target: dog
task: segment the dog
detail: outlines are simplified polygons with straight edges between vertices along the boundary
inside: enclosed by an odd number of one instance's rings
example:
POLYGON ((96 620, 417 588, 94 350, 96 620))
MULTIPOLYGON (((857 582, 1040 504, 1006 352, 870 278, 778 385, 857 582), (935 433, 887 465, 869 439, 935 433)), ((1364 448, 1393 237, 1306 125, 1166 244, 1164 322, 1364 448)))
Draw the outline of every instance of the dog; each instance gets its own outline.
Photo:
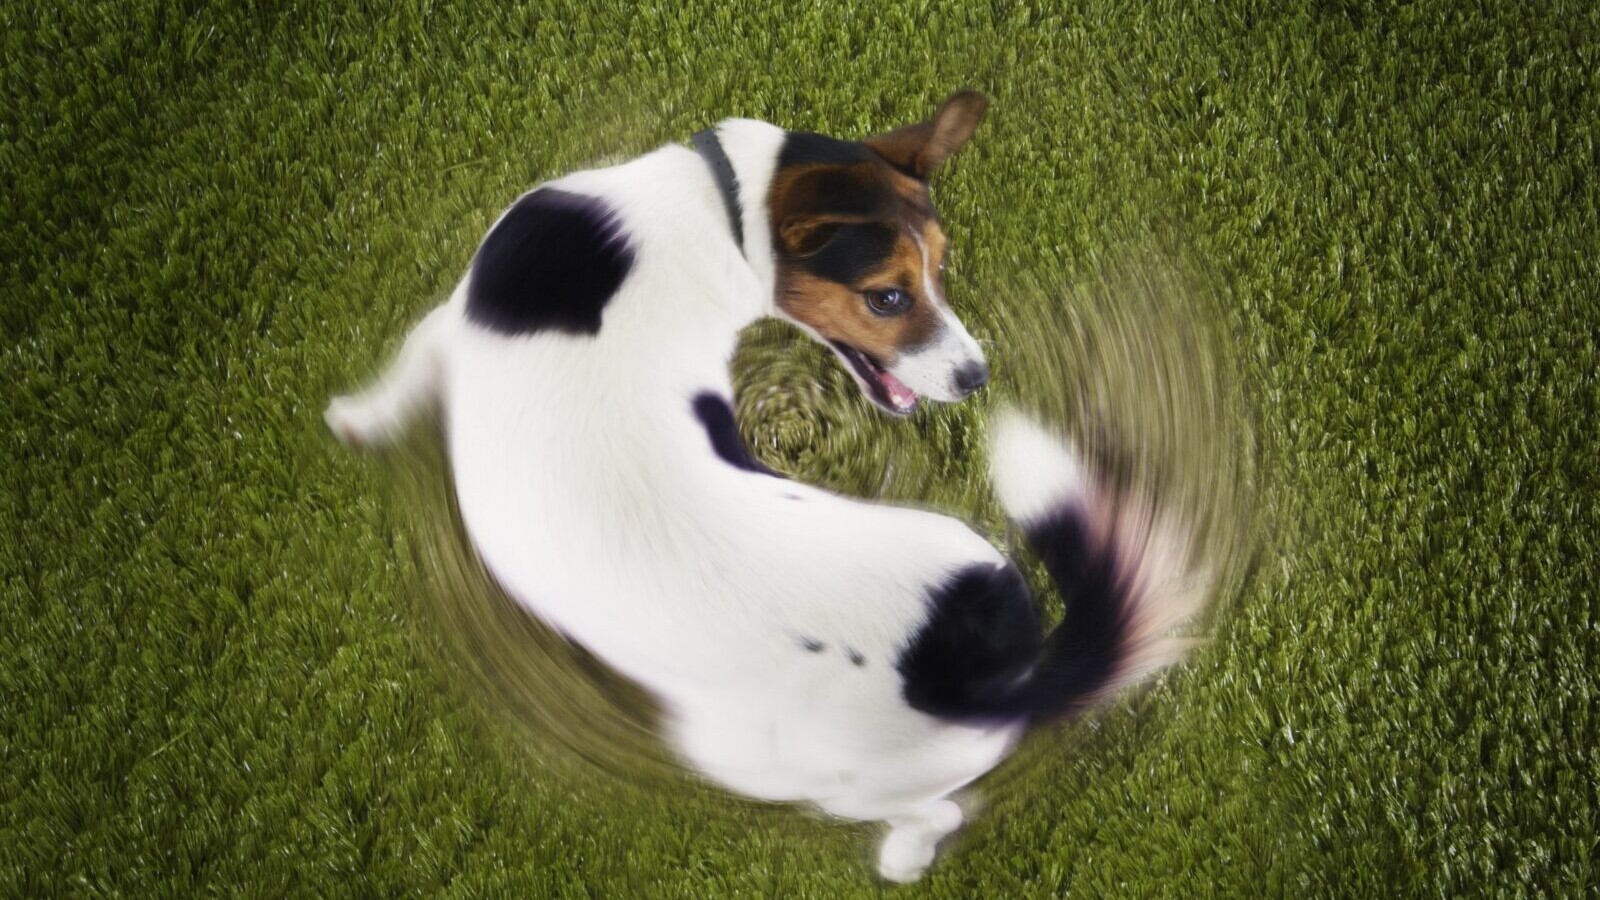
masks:
POLYGON ((1100 487, 1064 440, 1013 412, 990 423, 992 475, 1002 504, 1037 552, 1065 599, 1065 620, 1046 636, 1021 571, 962 521, 926 511, 864 502, 791 481, 757 462, 741 440, 732 411, 729 366, 741 329, 764 316, 784 319, 832 350, 870 401, 893 416, 909 415, 922 400, 961 401, 990 377, 982 350, 947 304, 942 285, 946 238, 929 193, 929 180, 972 136, 988 105, 981 93, 959 91, 927 120, 859 140, 842 140, 740 118, 618 165, 568 174, 521 195, 490 228, 451 298, 416 325, 390 369, 362 394, 332 400, 325 420, 345 443, 370 447, 388 442, 419 409, 440 409, 460 514, 485 567, 521 606, 656 696, 666 713, 666 739, 687 764, 724 788, 759 799, 810 803, 838 817, 887 823, 876 864, 886 880, 915 881, 964 817, 952 795, 1001 762, 1030 727, 1066 717, 1177 657, 1186 643, 1169 632, 1197 608, 1200 593, 1185 581, 1181 538, 1147 505, 1100 487))

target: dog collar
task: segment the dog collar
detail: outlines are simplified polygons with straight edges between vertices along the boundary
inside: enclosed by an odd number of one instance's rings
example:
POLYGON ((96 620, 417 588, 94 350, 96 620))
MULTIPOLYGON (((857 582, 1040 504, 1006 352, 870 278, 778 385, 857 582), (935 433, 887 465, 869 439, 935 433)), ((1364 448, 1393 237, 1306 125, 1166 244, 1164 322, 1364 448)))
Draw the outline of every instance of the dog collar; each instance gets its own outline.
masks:
POLYGON ((739 195, 739 182, 731 162, 713 129, 707 129, 694 134, 691 141, 695 149, 707 165, 719 190, 729 221, 735 242, 742 255, 744 251, 744 236, 739 195))

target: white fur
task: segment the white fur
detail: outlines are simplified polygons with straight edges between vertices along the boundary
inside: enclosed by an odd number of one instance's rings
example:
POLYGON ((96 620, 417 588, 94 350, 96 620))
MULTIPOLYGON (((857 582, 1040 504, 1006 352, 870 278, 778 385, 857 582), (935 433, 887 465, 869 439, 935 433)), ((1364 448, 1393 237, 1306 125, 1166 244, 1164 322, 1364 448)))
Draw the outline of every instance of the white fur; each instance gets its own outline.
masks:
POLYGON ((954 403, 965 396, 954 384, 953 373, 966 364, 985 360, 982 351, 961 322, 950 310, 934 276, 937 269, 937 262, 930 259, 925 241, 913 228, 906 231, 921 253, 923 295, 939 309, 941 325, 934 338, 915 352, 901 354, 889 368, 894 375, 917 393, 935 400, 954 403))
MULTIPOLYGON (((718 191, 701 158, 675 145, 613 167, 573 174, 550 184, 601 198, 615 209, 637 254, 631 274, 606 308, 598 336, 577 338, 552 332, 511 338, 478 326, 463 316, 468 280, 414 331, 390 374, 360 397, 335 399, 326 416, 336 433, 352 443, 379 444, 425 401, 442 401, 457 495, 467 529, 487 566, 518 602, 656 694, 669 712, 668 737, 689 764, 732 790, 772 801, 807 801, 841 817, 888 822, 878 870, 891 881, 914 880, 932 860, 936 843, 961 824, 961 812, 947 797, 1003 760, 1024 729, 1020 723, 978 726, 943 721, 907 707, 894 661, 926 618, 929 588, 965 565, 1003 563, 1000 553, 960 521, 913 509, 871 504, 734 468, 713 454, 690 402, 701 391, 732 395, 728 366, 741 328, 773 314, 773 264, 765 197, 784 132, 763 122, 724 122, 719 132, 742 185, 746 257, 732 241, 718 191), (806 639, 824 642, 822 653, 800 649, 806 639), (847 660, 849 650, 866 658, 861 667, 847 660)), ((997 426, 999 481, 1008 506, 1027 511, 1071 489, 1073 477, 1024 426, 1008 420, 997 426)), ((956 322, 951 352, 977 348, 956 322)))
POLYGON ((991 476, 998 498, 1010 517, 1024 526, 1086 494, 1088 483, 1080 463, 1066 448, 1063 441, 1014 411, 1006 410, 992 418, 989 425, 991 476))
POLYGON ((1133 490, 1118 498, 1115 511, 1110 510, 1066 440, 1011 410, 1003 410, 990 421, 990 471, 997 496, 1010 519, 1025 527, 1065 508, 1077 505, 1100 531, 1097 539, 1116 544, 1122 554, 1123 574, 1136 601, 1129 610, 1129 629, 1116 673, 1104 684, 1103 695, 1111 693, 1177 661, 1195 642, 1173 634, 1175 629, 1199 613, 1211 591, 1212 572, 1195 569, 1187 555, 1191 542, 1184 526, 1143 494, 1133 490))

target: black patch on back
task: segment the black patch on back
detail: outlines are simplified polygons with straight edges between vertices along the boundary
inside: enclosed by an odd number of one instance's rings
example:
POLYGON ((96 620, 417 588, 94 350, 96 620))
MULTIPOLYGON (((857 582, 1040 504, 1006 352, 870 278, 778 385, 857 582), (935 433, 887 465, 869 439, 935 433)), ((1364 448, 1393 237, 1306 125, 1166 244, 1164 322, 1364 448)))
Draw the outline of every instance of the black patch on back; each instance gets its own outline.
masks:
POLYGON ((826 644, 814 638, 807 637, 801 639, 800 644, 807 651, 813 653, 819 653, 826 648, 826 644))
POLYGON ((852 664, 857 667, 863 667, 866 662, 865 656, 853 648, 846 647, 846 653, 847 657, 852 664))
POLYGON ((635 257, 615 213, 599 199, 551 188, 541 188, 518 199, 486 237, 473 260, 465 310, 471 320, 502 333, 524 335, 548 330, 577 335, 598 334, 604 308, 628 275, 635 257))
POLYGON ((741 470, 781 478, 785 477, 760 463, 750 454, 739 433, 730 404, 717 394, 707 391, 697 395, 693 402, 694 412, 708 435, 713 451, 725 462, 741 470))
POLYGON ((787 132, 778 159, 778 168, 802 165, 849 166, 879 159, 864 143, 842 140, 810 132, 787 132))
POLYGON ((893 227, 885 223, 840 224, 820 248, 803 260, 804 267, 816 276, 842 284, 852 285, 883 266, 894 249, 897 237, 893 227))
POLYGON ((1020 706, 1042 645, 1040 617, 1022 575, 1014 566, 978 564, 963 569, 930 592, 930 616, 895 662, 903 680, 903 694, 908 704, 919 711, 945 718, 1007 717, 1024 713, 1020 706))

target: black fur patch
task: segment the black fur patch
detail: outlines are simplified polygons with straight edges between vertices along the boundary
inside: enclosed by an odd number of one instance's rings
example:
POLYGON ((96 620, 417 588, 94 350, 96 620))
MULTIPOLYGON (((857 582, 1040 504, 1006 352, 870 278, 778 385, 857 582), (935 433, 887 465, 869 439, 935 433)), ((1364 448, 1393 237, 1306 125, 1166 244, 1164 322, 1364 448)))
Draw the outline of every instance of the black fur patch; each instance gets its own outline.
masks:
POLYGON ((872 272, 882 267, 895 248, 896 234, 893 227, 885 223, 841 224, 817 251, 803 260, 802 265, 815 275, 841 284, 855 285, 872 272))
POLYGON ((867 220, 888 220, 895 212, 895 197, 884 183, 859 169, 843 169, 818 167, 810 169, 796 178, 790 186, 788 212, 835 218, 853 218, 867 220))
POLYGON ((1045 639, 1040 640, 1038 615, 1019 572, 1009 565, 997 569, 978 565, 964 570, 931 593, 931 615, 896 663, 905 681, 904 694, 910 706, 936 716, 959 719, 1051 719, 1070 715, 1090 704, 1113 679, 1126 658, 1130 611, 1136 600, 1122 572, 1118 545, 1094 539, 1084 509, 1073 503, 1026 527, 1027 538, 1062 593, 1064 617, 1045 639))
POLYGON ((826 644, 814 638, 807 637, 801 639, 800 644, 807 651, 813 653, 820 653, 826 648, 826 644))
POLYGON ((975 565, 965 568, 930 592, 930 616, 895 663, 904 680, 903 695, 911 707, 931 715, 952 718, 1016 715, 1017 699, 1029 680, 1029 671, 1037 663, 1042 641, 1039 615, 1021 573, 1012 565, 975 565))
POLYGON ((877 159, 876 155, 863 143, 838 139, 810 132, 787 132, 778 159, 778 168, 784 168, 800 165, 850 166, 877 159))
POLYGON ((1031 713, 1040 718, 1060 717, 1074 712, 1113 676, 1123 658, 1132 600, 1129 584, 1120 576, 1119 547, 1093 540, 1083 508, 1071 504, 1028 526, 1024 534, 1061 592, 1064 608, 1063 619, 1046 640, 1041 661, 1033 679, 1031 713))
POLYGON ((852 664, 857 667, 863 667, 866 662, 865 656, 853 648, 846 647, 846 653, 847 657, 852 664))
POLYGON ((544 187, 518 199, 485 238, 473 261, 465 311, 474 322, 507 334, 529 334, 547 330, 577 335, 598 334, 604 308, 630 272, 635 257, 614 212, 597 198, 544 187))
POLYGON ((763 465, 750 454, 739 433, 730 404, 717 394, 708 391, 696 395, 693 404, 694 412, 708 435, 713 451, 725 462, 741 470, 781 478, 785 477, 763 465))

